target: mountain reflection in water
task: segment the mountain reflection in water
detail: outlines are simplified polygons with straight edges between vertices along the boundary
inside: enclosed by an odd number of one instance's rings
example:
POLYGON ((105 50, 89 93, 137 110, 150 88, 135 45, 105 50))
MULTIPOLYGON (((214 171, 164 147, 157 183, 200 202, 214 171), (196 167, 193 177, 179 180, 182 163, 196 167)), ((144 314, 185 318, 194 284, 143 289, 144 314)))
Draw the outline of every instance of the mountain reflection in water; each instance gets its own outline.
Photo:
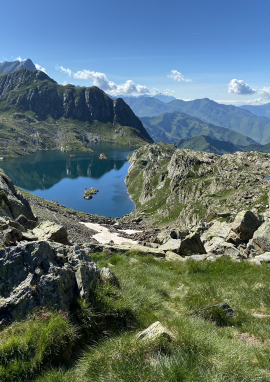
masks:
POLYGON ((121 216, 134 210, 134 204, 129 198, 124 181, 129 165, 126 159, 127 155, 133 151, 127 151, 127 147, 118 147, 114 145, 106 144, 96 144, 91 147, 94 151, 93 153, 83 153, 79 152, 71 153, 66 153, 58 151, 41 151, 31 155, 17 159, 7 160, 1 162, 0 166, 7 174, 11 178, 15 185, 45 199, 52 200, 56 200, 67 207, 76 209, 80 211, 114 217, 121 216), (83 199, 84 188, 96 187, 100 192, 89 201, 83 199), (99 160, 99 153, 105 153, 107 160, 99 160))

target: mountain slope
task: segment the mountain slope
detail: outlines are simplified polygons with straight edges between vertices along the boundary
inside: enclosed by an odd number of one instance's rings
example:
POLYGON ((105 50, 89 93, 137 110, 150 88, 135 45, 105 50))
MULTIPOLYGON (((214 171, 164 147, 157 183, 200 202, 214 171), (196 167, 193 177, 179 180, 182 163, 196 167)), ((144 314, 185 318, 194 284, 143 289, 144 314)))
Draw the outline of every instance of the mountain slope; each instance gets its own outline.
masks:
POLYGON ((149 117, 154 116, 168 112, 182 112, 212 124, 229 128, 247 136, 260 143, 265 144, 270 142, 270 119, 263 117, 259 117, 246 110, 230 105, 222 105, 206 98, 192 101, 175 100, 167 103, 151 98, 128 99, 124 98, 125 102, 127 102, 137 116, 142 117, 148 116, 149 117))
POLYGON ((34 71, 37 69, 31 60, 32 59, 28 59, 24 61, 18 61, 8 62, 6 61, 2 63, 0 63, 0 73, 12 73, 15 71, 22 69, 26 69, 34 71))
POLYGON ((59 85, 44 73, 40 71, 31 71, 23 69, 10 74, 0 74, 0 157, 11 157, 25 154, 42 149, 60 148, 65 151, 86 149, 90 141, 114 142, 131 145, 139 145, 152 141, 141 122, 134 114, 128 105, 121 99, 112 100, 101 90, 96 87, 87 88, 83 87, 79 88, 72 85, 63 86, 59 85))
POLYGON ((190 149, 196 151, 202 151, 216 154, 220 155, 237 152, 238 151, 244 151, 244 150, 230 142, 222 141, 215 139, 210 138, 212 137, 202 135, 194 137, 183 139, 177 142, 176 146, 180 149, 190 149))
POLYGON ((269 118, 270 118, 270 103, 266 103, 268 104, 260 105, 244 105, 239 108, 246 110, 247 110, 258 116, 263 116, 269 118))
POLYGON ((236 145, 243 145, 243 146, 257 143, 246 136, 229 129, 207 123, 184 113, 174 112, 159 115, 155 117, 141 117, 141 121, 149 134, 155 142, 163 142, 174 143, 180 139, 188 138, 202 135, 209 136, 212 138, 230 142, 236 145))

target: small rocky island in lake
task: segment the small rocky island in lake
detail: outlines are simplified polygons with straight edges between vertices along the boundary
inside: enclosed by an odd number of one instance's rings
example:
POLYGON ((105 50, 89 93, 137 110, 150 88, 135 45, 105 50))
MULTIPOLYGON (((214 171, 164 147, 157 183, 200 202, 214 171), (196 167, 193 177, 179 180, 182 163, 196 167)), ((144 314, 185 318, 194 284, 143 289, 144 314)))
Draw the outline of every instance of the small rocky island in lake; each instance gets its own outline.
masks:
POLYGON ((92 199, 92 195, 93 195, 97 194, 98 190, 96 188, 92 187, 89 189, 86 188, 84 194, 84 199, 88 200, 92 199))
POLYGON ((102 153, 99 155, 99 159, 102 160, 106 160, 107 158, 105 154, 103 153, 102 153))

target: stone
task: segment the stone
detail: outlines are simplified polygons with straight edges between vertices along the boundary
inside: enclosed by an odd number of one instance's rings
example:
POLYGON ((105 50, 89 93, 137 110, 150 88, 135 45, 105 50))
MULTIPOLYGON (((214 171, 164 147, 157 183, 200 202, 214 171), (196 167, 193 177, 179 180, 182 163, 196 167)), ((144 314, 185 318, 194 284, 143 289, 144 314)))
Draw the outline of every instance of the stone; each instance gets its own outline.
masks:
POLYGON ((236 257, 240 255, 240 252, 233 244, 225 242, 221 237, 213 237, 211 240, 205 243, 205 249, 207 253, 211 253, 215 255, 221 255, 233 257, 236 257))
POLYGON ((102 153, 99 155, 99 159, 102 160, 106 160, 107 158, 105 154, 103 153, 102 153))
POLYGON ((90 251, 95 252, 101 252, 105 250, 108 250, 112 252, 120 252, 124 253, 128 251, 132 251, 144 253, 146 255, 151 254, 149 255, 153 255, 157 257, 165 258, 165 252, 160 250, 159 248, 154 248, 148 247, 138 244, 119 244, 121 245, 116 244, 112 245, 102 244, 89 244, 87 247, 90 251))
POLYGON ((164 251, 171 251, 177 253, 178 253, 180 248, 181 242, 181 240, 179 239, 170 239, 164 244, 159 247, 159 250, 164 251))
POLYGON ((231 224, 229 223, 216 221, 208 230, 205 234, 206 238, 206 240, 210 240, 213 237, 220 237, 226 239, 229 234, 231 230, 231 224))
POLYGON ((4 231, 4 244, 7 246, 15 245, 16 243, 22 239, 22 234, 18 229, 14 228, 8 228, 8 229, 4 231))
POLYGON ((18 215, 20 216, 16 218, 16 222, 20 223, 24 228, 26 230, 31 230, 35 228, 38 224, 39 223, 35 220, 31 220, 27 219, 24 215, 18 215))
POLYGON ((270 262, 270 252, 266 252, 260 255, 256 256, 255 256, 254 260, 256 261, 265 262, 270 262))
POLYGON ((137 259, 133 258, 132 257, 129 261, 130 266, 131 265, 135 264, 139 262, 137 259))
POLYGON ((143 331, 139 332, 136 336, 137 340, 148 341, 153 341, 163 339, 163 338, 170 341, 174 338, 174 335, 158 321, 157 321, 143 331))
POLYGON ((59 309, 68 312, 72 303, 79 295, 83 298, 87 298, 92 286, 100 279, 99 271, 89 256, 77 246, 66 246, 51 242, 45 241, 37 241, 25 244, 20 244, 14 247, 8 247, 0 250, 0 321, 7 320, 18 320, 25 319, 34 308, 59 309))
POLYGON ((33 235, 35 235, 38 239, 39 240, 48 240, 53 241, 64 244, 69 244, 68 239, 68 235, 66 229, 62 226, 53 222, 47 221, 43 221, 45 222, 40 223, 37 227, 33 229, 33 235))
POLYGON ((259 253, 270 252, 270 221, 268 218, 255 232, 252 239, 249 242, 248 246, 250 247, 254 247, 259 253))
POLYGON ((205 254, 206 252, 204 246, 201 241, 200 238, 199 234, 195 233, 193 233, 189 235, 184 239, 181 242, 179 250, 179 255, 184 256, 189 256, 195 254, 205 254))
POLYGON ((246 242, 252 238, 254 233, 259 227, 261 223, 255 214, 251 211, 240 211, 237 215, 234 221, 231 226, 231 229, 235 232, 240 236, 241 240, 246 241, 246 242))
POLYGON ((176 252, 167 251, 165 255, 165 260, 168 261, 183 261, 186 259, 181 256, 175 253, 176 252))
POLYGON ((219 310, 220 309, 229 316, 232 317, 236 316, 234 310, 225 302, 221 302, 223 303, 215 304, 216 305, 206 307, 201 310, 203 311, 207 311, 211 316, 211 312, 215 313, 214 312, 215 310, 219 310))
POLYGON ((119 282, 117 278, 113 272, 111 272, 109 268, 103 267, 100 271, 100 278, 103 283, 107 283, 113 286, 120 286, 119 282))

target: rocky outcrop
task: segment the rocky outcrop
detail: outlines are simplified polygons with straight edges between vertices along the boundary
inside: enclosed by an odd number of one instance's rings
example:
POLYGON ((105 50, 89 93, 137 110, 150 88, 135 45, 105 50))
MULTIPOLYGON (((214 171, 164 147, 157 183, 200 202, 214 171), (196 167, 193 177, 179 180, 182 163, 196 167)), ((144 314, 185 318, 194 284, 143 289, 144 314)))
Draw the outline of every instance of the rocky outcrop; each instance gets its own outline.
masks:
POLYGON ((68 234, 64 226, 48 221, 45 221, 41 223, 35 228, 34 228, 32 232, 35 237, 39 240, 45 240, 52 241, 64 244, 69 244, 68 238, 68 234))
POLYGON ((32 310, 38 307, 50 309, 60 309, 64 311, 69 311, 72 302, 79 296, 83 298, 87 298, 91 287, 100 279, 100 272, 92 261, 90 256, 85 253, 79 246, 65 246, 58 244, 45 241, 34 242, 0 250, 0 322, 16 319, 17 320, 25 318, 32 310))
POLYGON ((244 240, 249 240, 253 233, 258 227, 260 223, 256 217, 257 212, 262 213, 267 209, 269 204, 270 182, 266 179, 270 172, 270 155, 256 152, 238 152, 221 156, 209 153, 178 149, 173 145, 162 143, 156 143, 152 145, 146 145, 135 151, 129 158, 130 166, 126 180, 128 190, 136 206, 136 211, 132 214, 132 218, 139 216, 150 225, 164 226, 171 223, 182 230, 191 229, 199 224, 204 225, 214 220, 225 220, 230 223, 241 210, 250 211, 246 216, 239 216, 235 226, 230 228, 244 240), (250 228, 246 230, 247 223, 250 228))
POLYGON ((12 73, 18 70, 23 69, 27 69, 32 71, 36 71, 37 70, 31 59, 27 59, 22 61, 17 61, 9 62, 7 61, 0 63, 0 73, 12 73))

